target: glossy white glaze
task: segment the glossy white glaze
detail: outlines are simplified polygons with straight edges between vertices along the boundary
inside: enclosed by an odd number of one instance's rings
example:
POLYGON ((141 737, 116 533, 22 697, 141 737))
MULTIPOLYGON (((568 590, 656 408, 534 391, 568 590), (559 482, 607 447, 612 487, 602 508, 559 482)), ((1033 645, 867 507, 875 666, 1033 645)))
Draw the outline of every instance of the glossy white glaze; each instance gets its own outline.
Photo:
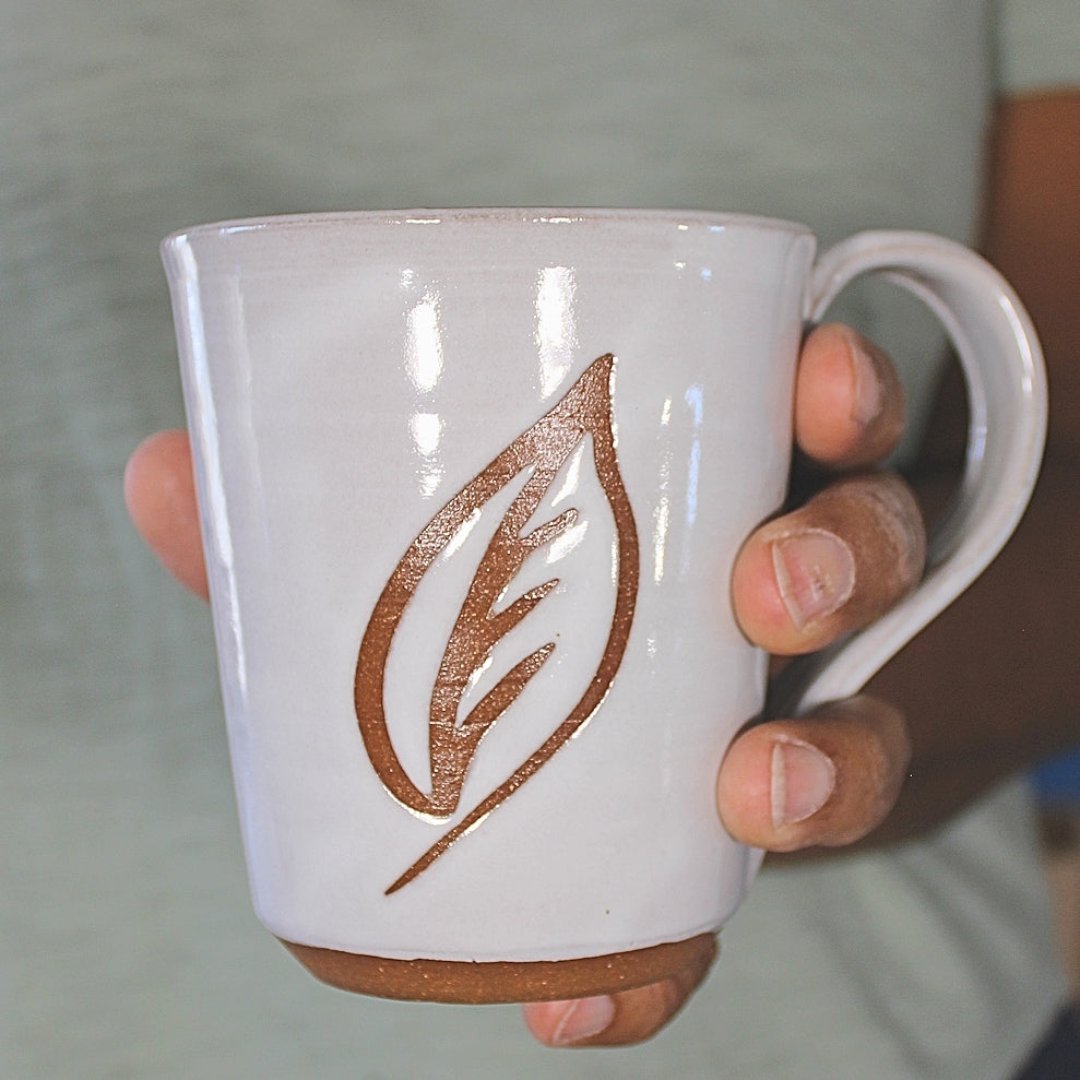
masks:
MULTIPOLYGON (((740 903, 759 858, 728 839, 714 813, 715 772, 730 738, 762 705, 766 662, 740 635, 727 606, 730 569, 743 538, 782 501, 789 458, 793 372, 811 281, 814 239, 802 226, 738 216, 672 212, 496 210, 323 215, 202 226, 165 242, 193 438, 234 770, 255 906, 267 927, 289 941, 390 957, 489 960, 563 959, 646 946, 718 928, 740 903), (376 601, 406 549, 447 502, 557 403, 594 360, 608 352, 617 356, 612 394, 618 465, 637 525, 640 579, 626 653, 600 707, 547 764, 412 882, 388 897, 384 890, 423 852, 516 769, 565 718, 598 670, 615 608, 616 527, 586 439, 550 485, 530 528, 573 506, 574 526, 528 559, 503 600, 557 577, 559 584, 497 647, 467 693, 461 716, 515 663, 548 641, 557 646, 522 694, 488 732, 469 768, 458 810, 444 822, 413 813, 389 795, 364 752, 352 698, 358 648, 376 601)), ((443 650, 486 545, 528 473, 522 473, 463 523, 424 575, 397 628, 386 667, 384 703, 392 744, 413 783, 429 784, 428 706, 443 650)), ((998 396, 1036 417, 1040 403, 1015 392, 1010 377, 998 396)), ((1031 468, 1008 489, 1013 504, 1025 500, 1031 468)))

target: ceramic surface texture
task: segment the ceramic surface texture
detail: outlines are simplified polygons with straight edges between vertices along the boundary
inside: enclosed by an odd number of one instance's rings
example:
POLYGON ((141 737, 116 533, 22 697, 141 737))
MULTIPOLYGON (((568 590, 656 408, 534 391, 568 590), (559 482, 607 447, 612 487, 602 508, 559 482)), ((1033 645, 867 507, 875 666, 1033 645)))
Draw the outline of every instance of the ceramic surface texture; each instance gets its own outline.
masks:
MULTIPOLYGON (((744 537, 782 502, 789 460, 794 366, 805 318, 856 272, 880 267, 864 246, 813 274, 814 237, 799 225, 746 217, 689 213, 509 210, 323 215, 203 226, 165 241, 198 480, 235 779, 255 907, 267 928, 292 943, 403 960, 500 961, 565 960, 640 949, 718 929, 740 903, 760 858, 727 837, 715 812, 716 770, 731 737, 763 707, 766 659, 741 636, 728 607, 730 569, 744 537)), ((956 337, 976 333, 989 365, 993 424, 1021 431, 989 456, 1013 471, 987 481, 985 438, 972 450, 968 502, 938 574, 897 617, 888 640, 853 646, 828 669, 849 693, 991 559, 1027 499, 1041 442, 1041 370, 1030 330, 1002 308, 1000 279, 982 281, 975 256, 931 239, 960 267, 943 270, 954 295, 935 305, 956 337)), ((904 272, 918 256, 904 234, 887 269, 904 272)))

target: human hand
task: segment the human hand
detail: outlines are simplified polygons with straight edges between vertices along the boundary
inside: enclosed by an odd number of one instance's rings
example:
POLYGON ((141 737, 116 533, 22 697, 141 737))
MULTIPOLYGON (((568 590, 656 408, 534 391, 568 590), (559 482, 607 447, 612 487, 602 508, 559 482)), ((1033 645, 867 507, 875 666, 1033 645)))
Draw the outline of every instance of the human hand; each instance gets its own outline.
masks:
MULTIPOLYGON (((887 455, 903 429, 903 394, 890 364, 878 350, 845 326, 818 327, 806 338, 800 358, 795 395, 795 437, 801 452, 825 467, 848 473, 795 511, 766 523, 747 540, 734 567, 731 598, 737 619, 749 639, 772 654, 786 656, 814 651, 881 615, 920 579, 925 558, 925 534, 916 502, 907 487, 893 475, 858 472, 887 455)), ((887 816, 899 793, 911 753, 907 729, 901 713, 883 702, 863 696, 823 707, 802 718, 773 720, 748 728, 733 742, 718 772, 717 808, 724 825, 737 840, 774 852, 847 845, 866 836, 887 816)), ((133 452, 125 476, 125 497, 135 525, 167 569, 190 590, 205 598, 207 591, 189 443, 185 432, 171 431, 151 436, 133 452)), ((536 1039, 550 1046, 627 1045, 650 1037, 674 1016, 707 973, 716 951, 710 947, 675 977, 608 997, 525 1005, 525 1021, 536 1039)))

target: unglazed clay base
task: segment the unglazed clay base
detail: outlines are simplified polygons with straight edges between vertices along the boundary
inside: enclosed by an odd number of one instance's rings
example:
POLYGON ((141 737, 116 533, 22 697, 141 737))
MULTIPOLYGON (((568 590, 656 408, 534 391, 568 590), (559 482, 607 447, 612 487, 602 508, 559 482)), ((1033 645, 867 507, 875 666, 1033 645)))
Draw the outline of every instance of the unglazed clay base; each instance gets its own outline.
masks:
POLYGON ((689 939, 631 951, 565 961, 505 962, 465 962, 425 959, 397 960, 301 945, 282 940, 286 948, 319 980, 340 989, 394 999, 465 1004, 489 1004, 555 1000, 619 992, 664 979, 690 967, 706 966, 718 950, 715 936, 706 932, 689 939))

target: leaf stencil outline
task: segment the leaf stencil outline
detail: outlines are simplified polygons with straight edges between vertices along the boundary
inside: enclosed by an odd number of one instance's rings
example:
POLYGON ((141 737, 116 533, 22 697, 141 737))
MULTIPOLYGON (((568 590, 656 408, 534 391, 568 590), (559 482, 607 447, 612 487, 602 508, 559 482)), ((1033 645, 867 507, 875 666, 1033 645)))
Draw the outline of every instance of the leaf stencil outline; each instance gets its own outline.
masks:
POLYGON ((557 647, 553 641, 542 645, 512 667, 458 722, 459 706, 468 688, 489 661, 496 645, 560 584, 556 577, 532 588, 496 611, 496 607, 530 554, 566 533, 577 522, 578 510, 571 508, 522 534, 563 465, 586 436, 591 436, 594 465, 615 521, 616 597, 611 627, 599 666, 578 702, 542 744, 508 777, 386 889, 387 896, 409 883, 529 779, 592 717, 606 696, 623 659, 635 610, 640 571, 639 542, 631 505, 618 468, 612 410, 615 358, 610 352, 596 359, 551 410, 518 437, 442 507, 411 543, 388 580, 370 616, 358 653, 353 698, 363 743, 375 771, 389 794, 406 808, 426 817, 444 821, 456 812, 468 769, 486 732, 510 708, 557 647), (474 575, 442 655, 429 706, 430 793, 419 790, 407 773, 392 746, 384 706, 385 669, 397 627, 422 578, 464 524, 526 469, 532 471, 500 520, 474 575))

